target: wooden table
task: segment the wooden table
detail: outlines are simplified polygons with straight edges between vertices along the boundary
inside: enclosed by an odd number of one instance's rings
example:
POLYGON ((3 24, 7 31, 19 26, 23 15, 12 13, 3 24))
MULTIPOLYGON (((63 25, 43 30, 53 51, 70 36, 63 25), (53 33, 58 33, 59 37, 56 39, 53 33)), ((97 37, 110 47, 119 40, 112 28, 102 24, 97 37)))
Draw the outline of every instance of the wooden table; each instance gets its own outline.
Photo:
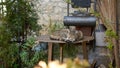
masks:
MULTIPOLYGON (((59 43, 60 45, 60 62, 64 61, 63 60, 63 45, 67 43, 65 41, 53 40, 50 39, 49 36, 45 35, 43 35, 37 38, 39 39, 36 39, 40 42, 47 42, 48 44, 48 62, 52 60, 52 47, 53 45, 51 44, 55 43, 59 43)), ((93 40, 95 39, 91 36, 85 36, 82 40, 74 42, 72 43, 74 44, 78 44, 82 43, 83 53, 83 58, 87 60, 88 60, 88 55, 86 43, 92 40, 93 40)))

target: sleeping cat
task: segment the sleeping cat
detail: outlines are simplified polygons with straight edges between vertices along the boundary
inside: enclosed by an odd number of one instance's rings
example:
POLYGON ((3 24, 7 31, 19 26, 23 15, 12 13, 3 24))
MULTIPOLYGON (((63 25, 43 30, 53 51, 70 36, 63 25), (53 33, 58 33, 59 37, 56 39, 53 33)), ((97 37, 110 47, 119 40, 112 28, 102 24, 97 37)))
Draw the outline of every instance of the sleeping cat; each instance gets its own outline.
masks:
POLYGON ((50 35, 50 38, 56 40, 68 41, 72 42, 77 41, 83 39, 83 34, 80 30, 70 29, 63 29, 61 30, 55 31, 54 33, 50 35))

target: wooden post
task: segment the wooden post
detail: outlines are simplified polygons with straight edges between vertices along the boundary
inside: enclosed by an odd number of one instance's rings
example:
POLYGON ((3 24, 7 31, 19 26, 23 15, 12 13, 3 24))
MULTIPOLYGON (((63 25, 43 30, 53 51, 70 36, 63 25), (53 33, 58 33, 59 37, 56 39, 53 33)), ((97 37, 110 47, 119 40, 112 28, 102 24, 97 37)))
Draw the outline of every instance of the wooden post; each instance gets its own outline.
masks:
MULTIPOLYGON (((120 68, 120 64, 119 51, 119 44, 117 39, 113 39, 116 40, 112 42, 114 42, 114 51, 116 64, 116 68, 120 68)), ((117 21, 117 0, 113 0, 114 11, 114 15, 113 19, 114 17, 113 21, 114 21, 116 25, 115 24, 116 33, 119 33, 117 31, 118 22, 117 21)), ((119 34, 117 34, 117 35, 118 35, 119 34)))
POLYGON ((87 50, 86 41, 85 41, 83 42, 82 42, 83 54, 83 58, 87 60, 88 60, 88 55, 87 50))
POLYGON ((48 61, 49 63, 52 59, 52 43, 48 42, 48 61))
POLYGON ((63 60, 63 44, 60 44, 60 61, 62 64, 63 60))

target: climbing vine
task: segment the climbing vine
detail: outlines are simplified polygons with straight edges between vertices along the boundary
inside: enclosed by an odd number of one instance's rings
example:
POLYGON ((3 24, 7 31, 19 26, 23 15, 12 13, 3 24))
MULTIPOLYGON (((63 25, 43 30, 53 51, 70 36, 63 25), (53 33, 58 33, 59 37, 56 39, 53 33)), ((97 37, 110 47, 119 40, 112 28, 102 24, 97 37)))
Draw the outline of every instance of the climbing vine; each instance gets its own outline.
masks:
POLYGON ((114 61, 113 60, 114 56, 113 55, 114 52, 113 49, 115 45, 114 43, 115 41, 113 40, 118 39, 118 37, 115 31, 114 30, 113 25, 110 23, 111 22, 106 20, 105 24, 107 28, 106 33, 105 31, 106 38, 105 36, 105 40, 107 44, 107 48, 109 51, 109 55, 108 55, 110 59, 111 63, 110 61, 109 68, 113 68, 112 64, 113 64, 114 61))

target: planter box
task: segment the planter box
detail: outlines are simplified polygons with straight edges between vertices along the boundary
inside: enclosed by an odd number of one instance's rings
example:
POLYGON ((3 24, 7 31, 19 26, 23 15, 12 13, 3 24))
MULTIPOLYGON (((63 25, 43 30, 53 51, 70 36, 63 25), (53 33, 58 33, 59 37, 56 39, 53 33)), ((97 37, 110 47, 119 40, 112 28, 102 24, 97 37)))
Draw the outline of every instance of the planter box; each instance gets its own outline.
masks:
POLYGON ((92 36, 92 30, 93 32, 92 27, 84 27, 86 26, 82 27, 78 27, 77 25, 76 30, 81 30, 82 31, 84 36, 92 36))
POLYGON ((83 8, 90 7, 91 1, 92 0, 71 0, 72 4, 73 9, 74 8, 83 7, 83 8))

